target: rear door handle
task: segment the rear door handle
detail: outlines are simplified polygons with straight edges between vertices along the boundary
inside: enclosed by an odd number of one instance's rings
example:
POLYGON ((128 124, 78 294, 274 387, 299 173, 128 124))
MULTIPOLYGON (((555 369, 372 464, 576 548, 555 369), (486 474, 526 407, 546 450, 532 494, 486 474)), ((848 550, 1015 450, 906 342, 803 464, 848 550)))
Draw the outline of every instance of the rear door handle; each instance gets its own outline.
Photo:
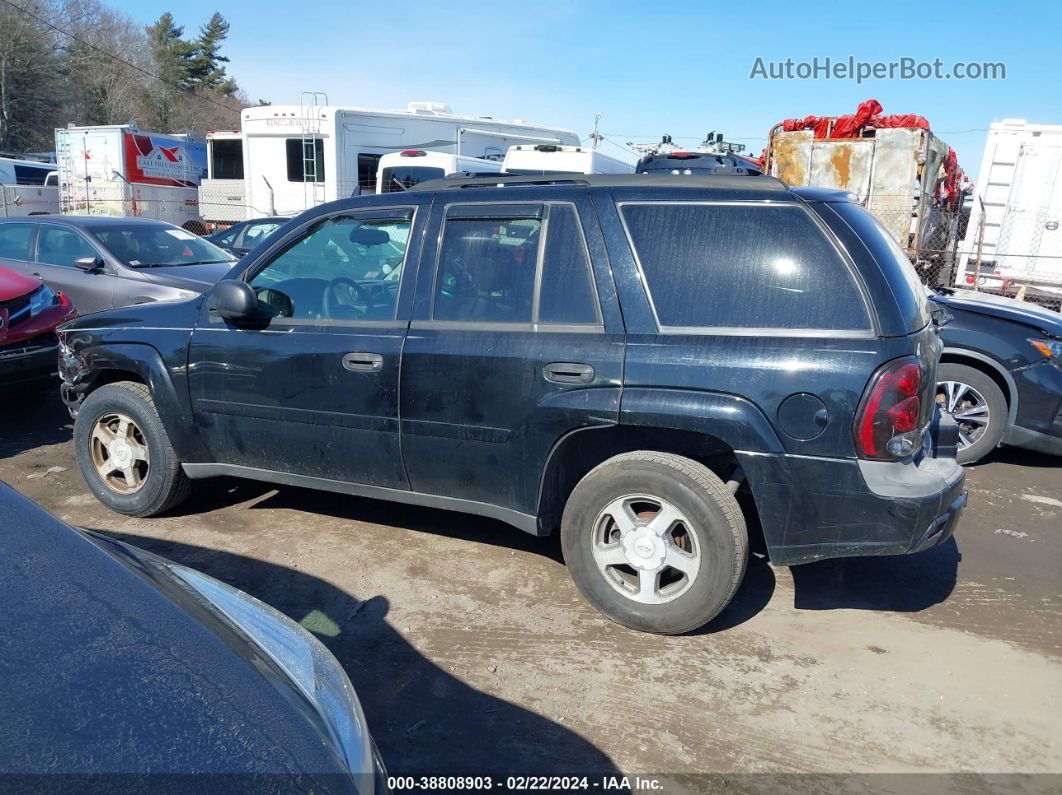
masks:
POLYGON ((349 371, 360 372, 372 372, 381 371, 383 364, 383 357, 379 354, 364 352, 351 352, 343 356, 342 363, 343 367, 349 371))
POLYGON ((595 376, 594 367, 582 363, 556 362, 544 366, 544 375, 546 380, 556 383, 579 383, 584 384, 592 382, 595 376))

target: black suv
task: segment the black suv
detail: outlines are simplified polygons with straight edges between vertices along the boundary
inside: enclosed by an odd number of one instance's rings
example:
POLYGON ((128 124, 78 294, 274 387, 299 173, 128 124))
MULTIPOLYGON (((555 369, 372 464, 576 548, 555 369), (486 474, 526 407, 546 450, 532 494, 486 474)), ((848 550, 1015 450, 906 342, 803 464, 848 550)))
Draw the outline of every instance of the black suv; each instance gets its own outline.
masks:
POLYGON ((795 564, 828 557, 916 552, 948 538, 965 503, 964 475, 955 460, 956 430, 935 414, 934 383, 941 345, 923 290, 906 258, 874 219, 840 193, 788 188, 770 177, 625 175, 560 178, 495 177, 427 182, 410 191, 336 201, 307 212, 258 249, 202 299, 131 307, 73 321, 61 329, 62 394, 75 416, 76 457, 92 492, 115 511, 142 517, 166 511, 185 499, 192 479, 229 475, 487 515, 539 536, 560 528, 565 558, 577 586, 599 610, 628 627, 663 633, 686 632, 711 620, 734 596, 748 559, 747 521, 755 518, 774 564, 795 564))

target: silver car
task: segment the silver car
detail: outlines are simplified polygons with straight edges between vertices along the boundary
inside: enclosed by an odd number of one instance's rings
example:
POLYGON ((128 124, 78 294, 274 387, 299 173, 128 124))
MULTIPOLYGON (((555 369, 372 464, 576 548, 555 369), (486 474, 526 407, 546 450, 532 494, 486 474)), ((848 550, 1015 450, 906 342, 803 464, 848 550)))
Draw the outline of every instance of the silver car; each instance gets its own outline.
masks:
POLYGON ((236 260, 231 254, 188 231, 164 222, 139 218, 49 215, 45 216, 0 219, 0 265, 41 279, 54 290, 65 292, 81 315, 147 302, 190 298, 208 289, 230 271, 236 260))

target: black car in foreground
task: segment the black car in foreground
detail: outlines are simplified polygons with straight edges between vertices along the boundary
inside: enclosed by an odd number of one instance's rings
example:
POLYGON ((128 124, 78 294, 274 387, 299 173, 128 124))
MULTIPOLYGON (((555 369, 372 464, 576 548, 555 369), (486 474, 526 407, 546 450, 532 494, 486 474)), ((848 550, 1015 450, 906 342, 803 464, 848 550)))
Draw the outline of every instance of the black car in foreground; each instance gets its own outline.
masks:
POLYGON ((6 791, 245 791, 374 793, 386 788, 386 777, 352 686, 338 661, 301 626, 253 597, 200 573, 118 541, 66 526, 0 481, 0 649, 0 778, 6 791))
POLYGON ((76 458, 91 491, 113 510, 140 516, 155 515, 181 502, 195 478, 231 475, 487 515, 539 536, 560 528, 566 563, 577 585, 597 608, 626 626, 663 633, 685 632, 708 622, 731 601, 750 555, 747 522, 759 522, 772 562, 785 566, 830 557, 915 552, 948 539, 965 503, 964 476, 954 457, 955 428, 935 412, 934 391, 941 344, 922 288, 909 262, 871 215, 837 192, 789 188, 771 177, 634 175, 619 176, 505 177, 427 181, 406 192, 346 199, 307 211, 250 255, 204 299, 131 308, 61 327, 62 394, 75 417, 76 458))
POLYGON ((1037 305, 1006 297, 968 290, 935 288, 930 298, 953 316, 940 332, 944 347, 938 374, 937 401, 943 411, 951 415, 959 425, 959 463, 977 462, 998 445, 1005 444, 1062 456, 1062 315, 1037 305))

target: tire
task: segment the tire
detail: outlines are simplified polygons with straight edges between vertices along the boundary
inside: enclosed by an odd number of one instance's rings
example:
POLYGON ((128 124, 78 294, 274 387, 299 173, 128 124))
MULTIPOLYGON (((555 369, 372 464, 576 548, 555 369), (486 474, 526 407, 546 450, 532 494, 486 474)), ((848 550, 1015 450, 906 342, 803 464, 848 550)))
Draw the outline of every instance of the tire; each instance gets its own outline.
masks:
POLYGON ((77 462, 88 487, 99 501, 115 512, 136 517, 153 516, 174 508, 188 496, 192 485, 184 472, 162 424, 148 388, 141 383, 126 381, 106 385, 89 394, 79 409, 74 425, 74 440, 77 462), (129 458, 124 458, 125 451, 105 445, 96 430, 101 421, 109 426, 110 439, 120 438, 128 440, 129 458), (106 478, 101 472, 100 460, 103 456, 103 469, 115 462, 131 464, 124 474, 117 470, 106 478), (126 422, 125 431, 118 432, 122 427, 122 417, 126 422))
POLYGON ((937 401, 942 411, 955 419, 960 424, 960 445, 956 458, 959 463, 965 465, 978 461, 999 445, 1006 427, 1008 414, 1007 404, 1003 393, 993 379, 978 369, 963 364, 945 363, 938 367, 937 401), (987 416, 987 423, 980 422, 987 416))
POLYGON ((607 617, 631 629, 661 634, 682 634, 702 626, 719 614, 732 599, 744 575, 748 556, 748 540, 745 519, 734 496, 714 473, 695 461, 669 453, 639 451, 615 456, 591 470, 576 486, 565 505, 561 526, 561 540, 564 557, 573 581, 590 603, 607 617), (685 571, 670 567, 668 562, 679 562, 685 571), (650 568, 662 560, 655 572, 650 568))

